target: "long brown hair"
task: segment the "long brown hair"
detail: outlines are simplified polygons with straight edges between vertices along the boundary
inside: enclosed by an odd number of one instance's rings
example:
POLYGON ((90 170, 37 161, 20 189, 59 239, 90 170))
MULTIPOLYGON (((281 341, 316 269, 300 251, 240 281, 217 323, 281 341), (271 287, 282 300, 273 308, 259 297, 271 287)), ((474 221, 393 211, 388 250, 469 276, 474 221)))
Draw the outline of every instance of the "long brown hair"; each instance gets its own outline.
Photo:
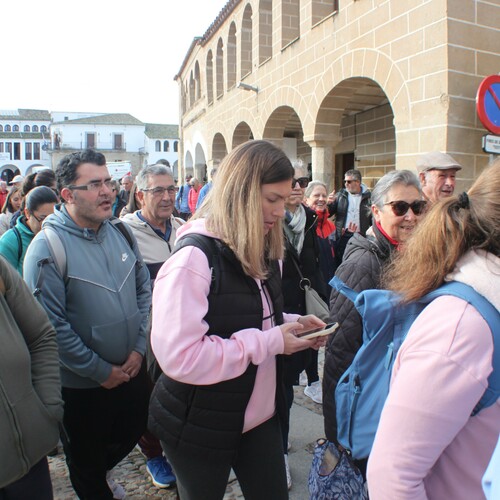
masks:
POLYGON ((406 301, 415 300, 438 287, 444 282, 445 276, 454 269, 459 259, 470 249, 482 249, 500 258, 500 160, 497 160, 479 176, 467 193, 447 198, 435 204, 431 210, 420 223, 406 248, 387 268, 383 277, 383 286, 401 293, 406 301))
POLYGON ((280 220, 265 236, 262 212, 262 185, 275 183, 292 179, 294 171, 290 162, 282 150, 267 141, 253 140, 244 143, 234 149, 222 160, 212 187, 206 199, 192 219, 206 217, 206 227, 221 238, 233 251, 239 260, 246 274, 256 278, 265 279, 267 274, 266 260, 282 259, 284 250, 282 225, 280 220))

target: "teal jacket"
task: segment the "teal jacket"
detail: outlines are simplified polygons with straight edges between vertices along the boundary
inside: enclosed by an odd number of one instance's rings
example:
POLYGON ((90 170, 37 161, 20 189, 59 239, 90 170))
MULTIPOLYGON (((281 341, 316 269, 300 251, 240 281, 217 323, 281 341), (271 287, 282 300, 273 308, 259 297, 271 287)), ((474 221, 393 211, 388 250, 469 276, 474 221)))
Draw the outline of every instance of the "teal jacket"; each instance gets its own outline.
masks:
POLYGON ((23 275, 23 263, 27 249, 34 237, 34 234, 25 223, 26 221, 24 216, 17 218, 15 228, 10 229, 4 233, 0 239, 0 254, 18 271, 21 276, 23 275), (19 241, 15 231, 17 230, 20 236, 22 245, 21 252, 19 252, 19 241))

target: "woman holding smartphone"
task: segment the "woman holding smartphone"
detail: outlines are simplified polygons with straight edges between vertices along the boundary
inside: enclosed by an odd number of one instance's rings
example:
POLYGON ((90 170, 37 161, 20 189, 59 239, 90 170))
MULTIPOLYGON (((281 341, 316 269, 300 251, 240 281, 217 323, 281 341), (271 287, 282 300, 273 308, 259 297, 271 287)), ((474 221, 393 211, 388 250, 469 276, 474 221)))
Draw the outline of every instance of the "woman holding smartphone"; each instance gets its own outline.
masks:
POLYGON ((152 348, 163 371, 151 398, 149 427, 160 439, 177 477, 179 494, 182 500, 218 500, 223 498, 231 468, 235 471, 246 499, 288 499, 280 421, 286 412, 282 373, 282 355, 322 346, 324 337, 307 340, 296 337, 297 332, 324 326, 323 322, 314 316, 283 314, 280 261, 283 256, 283 234, 281 221, 284 216, 284 204, 292 189, 293 168, 283 152, 266 141, 249 141, 234 149, 222 162, 212 189, 195 216, 178 231, 178 242, 193 236, 200 237, 212 251, 208 253, 190 243, 177 250, 158 273, 153 296, 152 348))

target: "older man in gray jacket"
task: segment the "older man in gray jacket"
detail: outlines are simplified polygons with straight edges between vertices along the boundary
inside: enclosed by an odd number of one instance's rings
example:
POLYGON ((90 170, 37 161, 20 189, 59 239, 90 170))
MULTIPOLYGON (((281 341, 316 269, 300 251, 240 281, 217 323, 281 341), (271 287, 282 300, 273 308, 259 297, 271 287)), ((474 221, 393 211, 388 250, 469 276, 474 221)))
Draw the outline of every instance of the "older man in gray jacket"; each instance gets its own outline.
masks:
POLYGON ((112 182, 103 155, 91 150, 69 154, 62 159, 56 172, 59 191, 64 202, 44 223, 44 228, 31 243, 25 259, 25 279, 39 298, 56 330, 61 366, 62 395, 65 404, 63 422, 66 433, 62 438, 72 484, 79 498, 124 498, 124 489, 110 480, 107 473, 131 451, 146 427, 148 401, 147 378, 142 361, 146 346, 145 332, 151 300, 149 273, 143 262, 134 237, 125 226, 118 227, 110 222, 112 182), (54 248, 62 246, 63 260, 54 248))

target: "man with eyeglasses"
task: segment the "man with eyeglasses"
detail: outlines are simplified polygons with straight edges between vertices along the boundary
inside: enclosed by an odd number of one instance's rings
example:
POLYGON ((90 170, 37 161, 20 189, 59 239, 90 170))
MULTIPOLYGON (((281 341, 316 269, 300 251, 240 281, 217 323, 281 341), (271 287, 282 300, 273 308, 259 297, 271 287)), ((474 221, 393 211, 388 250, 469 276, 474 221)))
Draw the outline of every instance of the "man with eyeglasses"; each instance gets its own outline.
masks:
POLYGON ((370 213, 371 199, 371 193, 362 183, 362 177, 360 171, 355 169, 350 169, 345 173, 344 178, 345 188, 341 189, 335 196, 332 192, 329 198, 330 202, 328 206, 330 215, 335 215, 336 233, 335 257, 338 266, 342 261, 343 255, 348 242, 354 233, 359 233, 364 236, 371 225, 371 217, 370 213))
POLYGON ((110 221, 112 181, 103 155, 92 150, 69 154, 61 160, 56 171, 57 183, 63 204, 45 219, 43 230, 35 237, 26 254, 24 271, 26 280, 45 309, 56 330, 59 350, 64 411, 62 440, 72 484, 79 498, 124 498, 125 490, 110 478, 108 472, 131 451, 146 428, 148 407, 147 374, 142 362, 146 347, 146 330, 151 299, 150 279, 134 237, 124 223, 120 228, 110 221), (61 253, 65 254, 65 264, 61 265, 61 253))
MULTIPOLYGON (((137 196, 141 204, 141 209, 131 214, 126 214, 122 220, 127 223, 136 238, 145 263, 150 273, 152 288, 157 274, 162 265, 170 256, 173 250, 177 231, 185 221, 173 216, 176 191, 172 169, 163 165, 156 164, 143 168, 136 177, 137 196)), ((140 438, 139 445, 147 460, 146 469, 150 476, 154 485, 160 488, 166 488, 172 486, 176 480, 171 467, 163 455, 161 444, 157 438, 148 431, 140 438)), ((148 366, 155 361, 148 343, 148 366)))
POLYGON ((448 154, 436 151, 421 155, 417 160, 416 165, 424 197, 429 204, 433 204, 440 200, 453 195, 455 187, 457 170, 461 170, 462 166, 448 154))

